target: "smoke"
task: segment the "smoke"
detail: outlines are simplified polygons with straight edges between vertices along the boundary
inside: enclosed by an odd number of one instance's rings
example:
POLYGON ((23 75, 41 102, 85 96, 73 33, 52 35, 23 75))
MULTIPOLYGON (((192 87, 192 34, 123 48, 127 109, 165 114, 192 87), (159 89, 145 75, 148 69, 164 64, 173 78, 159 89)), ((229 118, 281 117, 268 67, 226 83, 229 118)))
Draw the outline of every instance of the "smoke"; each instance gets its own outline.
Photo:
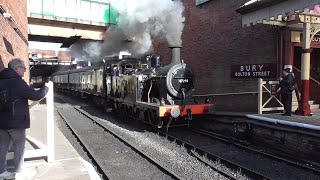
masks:
POLYGON ((125 50, 135 56, 143 55, 153 51, 153 47, 152 43, 155 38, 163 42, 167 42, 169 46, 181 46, 182 42, 181 37, 184 26, 185 19, 183 15, 184 8, 181 0, 120 0, 111 0, 110 5, 118 12, 117 24, 109 27, 106 33, 106 37, 101 48, 101 46, 97 44, 88 44, 73 45, 71 49, 76 52, 77 52, 77 45, 85 51, 82 54, 81 50, 74 54, 79 54, 81 58, 105 57, 106 56, 116 55, 125 50))
POLYGON ((68 54, 72 56, 78 60, 87 61, 97 61, 97 59, 102 59, 101 56, 101 49, 102 43, 97 42, 93 41, 92 42, 82 41, 78 41, 69 48, 69 52, 66 54, 68 54))
POLYGON ((171 46, 181 46, 182 42, 181 37, 184 26, 185 19, 183 15, 184 8, 182 2, 179 0, 174 1, 170 0, 121 0, 123 1, 114 0, 110 3, 119 13, 118 20, 117 18, 118 24, 109 28, 107 32, 107 36, 104 43, 103 50, 105 54, 112 54, 121 51, 127 51, 134 55, 141 55, 153 51, 152 42, 154 38, 165 41, 171 46))

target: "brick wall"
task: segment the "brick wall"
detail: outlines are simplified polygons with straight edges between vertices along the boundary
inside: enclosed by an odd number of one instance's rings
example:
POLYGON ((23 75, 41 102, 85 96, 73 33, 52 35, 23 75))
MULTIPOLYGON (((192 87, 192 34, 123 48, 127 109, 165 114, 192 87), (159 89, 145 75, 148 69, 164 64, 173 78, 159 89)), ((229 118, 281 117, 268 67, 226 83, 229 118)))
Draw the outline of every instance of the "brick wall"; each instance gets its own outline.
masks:
MULTIPOLYGON (((68 51, 62 51, 48 50, 32 49, 31 50, 30 48, 29 53, 31 53, 35 55, 41 54, 43 59, 57 58, 57 60, 62 61, 68 61, 68 62, 73 60, 74 58, 68 54, 68 51)), ((30 54, 29 55, 30 57, 30 54)))
MULTIPOLYGON (((230 65, 265 63, 277 63, 277 53, 278 29, 267 25, 257 25, 250 27, 243 28, 241 24, 241 15, 234 11, 249 0, 241 0, 233 1, 219 0, 209 1, 197 7, 194 0, 182 0, 185 7, 185 26, 182 39, 183 43, 182 45, 181 56, 185 63, 192 67, 196 75, 196 89, 195 94, 209 94, 232 93, 257 91, 257 79, 234 79, 230 78, 230 65)), ((247 105, 251 107, 245 109, 248 111, 257 109, 256 104, 257 98, 253 96, 249 96, 249 102, 245 105, 246 101, 229 106, 232 97, 225 96, 226 100, 221 100, 225 98, 220 98, 219 102, 221 106, 228 107, 221 110, 235 110, 239 107, 247 105)), ((171 53, 167 43, 154 43, 155 50, 161 54, 166 63, 170 61, 171 53)), ((233 98, 238 98, 235 95, 233 98)))
MULTIPOLYGON (((14 58, 20 58, 25 61, 25 65, 29 68, 28 51, 28 46, 14 30, 11 26, 9 20, 5 18, 1 13, 0 15, 0 69, 7 66, 9 61, 14 58)), ((2 0, 0 4, 5 10, 6 12, 11 14, 18 28, 26 39, 28 38, 28 34, 27 27, 28 29, 27 12, 27 1, 2 0)), ((27 71, 24 78, 29 83, 29 72, 27 71)))

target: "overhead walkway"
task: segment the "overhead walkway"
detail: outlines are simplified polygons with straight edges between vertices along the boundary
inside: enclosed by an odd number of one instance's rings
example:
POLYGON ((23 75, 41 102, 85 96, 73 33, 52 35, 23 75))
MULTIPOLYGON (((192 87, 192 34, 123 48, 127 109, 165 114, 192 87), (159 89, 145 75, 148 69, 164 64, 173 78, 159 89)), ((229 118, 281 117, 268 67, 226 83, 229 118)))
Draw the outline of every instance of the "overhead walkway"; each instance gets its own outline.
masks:
POLYGON ((56 42, 62 43, 70 39, 69 41, 76 41, 80 39, 74 38, 76 36, 82 39, 89 40, 103 40, 104 34, 109 26, 117 24, 116 17, 117 19, 117 12, 112 7, 108 0, 67 0, 69 1, 61 0, 29 0, 28 3, 28 35, 29 41, 56 42))

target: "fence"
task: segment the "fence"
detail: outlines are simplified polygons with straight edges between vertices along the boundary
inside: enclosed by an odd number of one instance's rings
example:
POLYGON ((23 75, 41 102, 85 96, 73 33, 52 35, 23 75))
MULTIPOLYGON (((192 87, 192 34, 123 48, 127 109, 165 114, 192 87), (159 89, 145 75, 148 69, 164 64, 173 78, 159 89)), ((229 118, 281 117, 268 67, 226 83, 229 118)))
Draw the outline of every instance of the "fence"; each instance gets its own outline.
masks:
POLYGON ((266 111, 271 111, 284 110, 283 104, 281 102, 277 97, 280 91, 280 87, 278 87, 279 83, 279 81, 263 81, 263 79, 259 78, 258 83, 258 114, 261 114, 266 111), (280 106, 274 106, 270 105, 271 100, 273 100, 274 99, 277 103, 275 104, 280 106), (265 93, 266 95, 267 93, 268 99, 264 102, 263 102, 265 93))

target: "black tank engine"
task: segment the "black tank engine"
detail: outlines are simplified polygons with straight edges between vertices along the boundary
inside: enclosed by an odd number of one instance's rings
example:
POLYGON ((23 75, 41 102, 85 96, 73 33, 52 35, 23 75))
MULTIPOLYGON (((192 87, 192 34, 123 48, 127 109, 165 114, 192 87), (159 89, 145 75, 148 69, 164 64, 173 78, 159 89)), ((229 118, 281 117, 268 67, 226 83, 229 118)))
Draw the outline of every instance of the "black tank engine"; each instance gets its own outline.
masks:
POLYGON ((194 115, 200 115, 210 113, 214 108, 213 104, 205 102, 201 104, 196 102, 191 95, 194 90, 195 76, 190 67, 181 61, 180 54, 180 47, 172 47, 172 60, 170 64, 163 66, 160 54, 154 54, 145 59, 136 59, 127 57, 122 59, 107 60, 103 63, 96 64, 90 67, 86 67, 81 69, 71 70, 55 73, 52 78, 55 85, 56 89, 83 96, 87 96, 94 100, 97 104, 107 109, 111 108, 127 115, 133 118, 141 119, 160 128, 166 125, 167 129, 171 125, 175 124, 179 125, 188 124, 194 115))

